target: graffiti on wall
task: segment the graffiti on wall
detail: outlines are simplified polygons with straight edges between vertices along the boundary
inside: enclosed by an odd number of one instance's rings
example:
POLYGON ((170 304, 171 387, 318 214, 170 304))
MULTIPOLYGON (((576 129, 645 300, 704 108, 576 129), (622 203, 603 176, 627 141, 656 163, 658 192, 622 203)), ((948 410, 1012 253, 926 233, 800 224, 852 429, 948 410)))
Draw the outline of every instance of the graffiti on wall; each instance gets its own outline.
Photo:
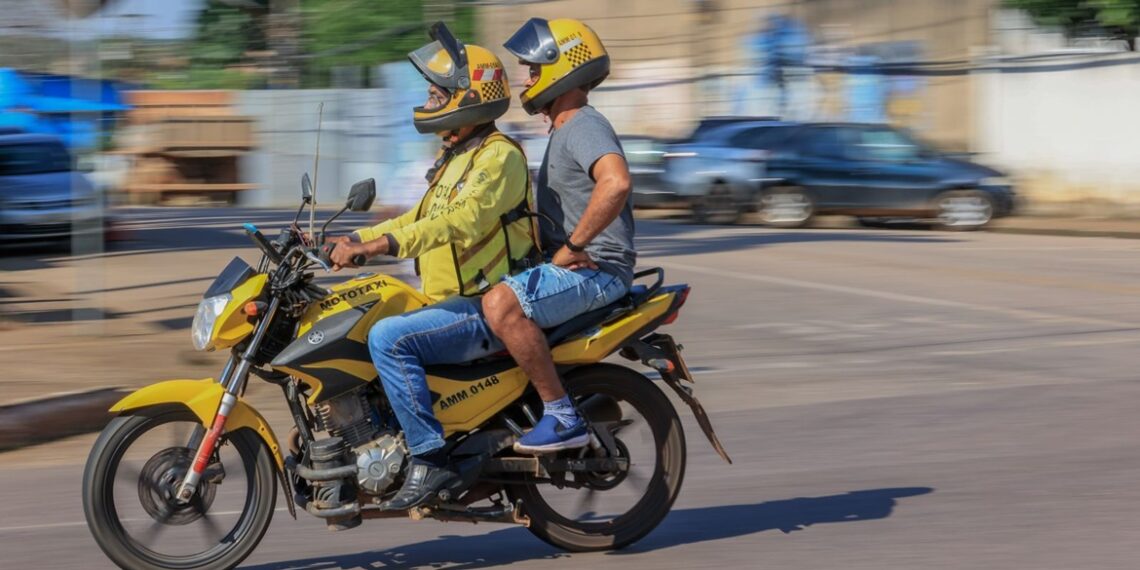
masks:
POLYGON ((792 120, 871 122, 889 122, 909 126, 919 126, 923 116, 922 97, 925 85, 922 77, 898 72, 901 66, 921 60, 922 45, 915 41, 856 43, 817 40, 803 23, 784 15, 775 15, 762 20, 756 32, 745 38, 743 47, 749 55, 750 68, 754 71, 735 81, 735 94, 727 113, 736 114, 781 116, 792 120))

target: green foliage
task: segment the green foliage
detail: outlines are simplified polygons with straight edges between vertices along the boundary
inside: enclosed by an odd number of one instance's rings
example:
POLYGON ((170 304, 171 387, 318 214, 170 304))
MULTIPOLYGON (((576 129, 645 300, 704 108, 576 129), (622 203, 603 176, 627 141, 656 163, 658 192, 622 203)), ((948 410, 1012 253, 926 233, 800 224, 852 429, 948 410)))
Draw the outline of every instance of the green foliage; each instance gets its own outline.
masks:
MULTIPOLYGON (((372 66, 389 62, 405 60, 408 53, 428 42, 427 31, 430 22, 424 22, 422 0, 302 0, 304 51, 314 56, 307 64, 307 75, 314 86, 326 85, 329 69, 338 66, 372 66), (414 25, 412 31, 380 39, 383 32, 414 25)), ((473 9, 455 7, 446 15, 448 25, 460 40, 472 41, 475 25, 473 9)))
POLYGON ((1127 41, 1130 48, 1135 49, 1135 38, 1140 32, 1140 0, 1004 0, 1004 4, 1008 7, 1024 10, 1040 25, 1063 28, 1070 37, 1082 34, 1100 32, 1109 37, 1127 41))

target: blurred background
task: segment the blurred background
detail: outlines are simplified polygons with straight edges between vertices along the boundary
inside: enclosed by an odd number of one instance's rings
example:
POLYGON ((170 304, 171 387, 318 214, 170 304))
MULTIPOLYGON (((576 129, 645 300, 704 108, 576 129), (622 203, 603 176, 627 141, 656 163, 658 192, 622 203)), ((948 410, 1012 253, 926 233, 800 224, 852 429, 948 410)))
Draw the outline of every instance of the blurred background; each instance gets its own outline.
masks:
MULTIPOLYGON (((202 293, 233 254, 255 259, 242 222, 273 231, 292 218, 304 172, 315 178, 323 218, 361 178, 377 179, 377 206, 336 223, 338 233, 392 216, 418 201, 439 140, 414 132, 411 108, 424 102, 427 83, 406 60, 434 21, 444 20, 461 40, 493 49, 505 63, 516 101, 526 72, 500 45, 530 17, 582 19, 598 32, 612 58, 611 74, 589 99, 617 128, 633 174, 641 266, 665 266, 670 280, 694 283, 694 296, 672 333, 686 343, 701 394, 738 465, 729 475, 694 467, 686 509, 641 556, 665 568, 674 560, 652 551, 681 540, 699 566, 728 555, 726 567, 750 567, 749 552, 781 553, 760 530, 890 516, 894 498, 868 504, 835 498, 896 485, 937 491, 903 500, 931 516, 961 517, 952 530, 903 519, 888 535, 851 530, 848 542, 807 544, 785 553, 791 563, 818 555, 820 565, 866 568, 939 568, 982 567, 1135 567, 1127 537, 1081 535, 1080 528, 1127 530, 1128 500, 1089 509, 1095 498, 1134 493, 1136 448, 1082 456, 1089 441, 1128 446, 1104 433, 1135 434, 1133 348, 1140 340, 1137 241, 1087 239, 1096 236, 1140 238, 1140 0, 0 0, 0 415, 0 449, 8 466, 68 465, 44 483, 67 515, 47 518, 33 499, 10 497, 34 528, 64 528, 61 557, 83 567, 97 554, 82 525, 73 491, 92 433, 38 447, 30 444, 97 429, 119 393, 160 379, 216 376, 224 355, 192 352, 187 328, 202 293), (779 456, 787 479, 774 478, 776 498, 817 496, 819 520, 797 518, 795 506, 738 505, 779 456), (1037 510, 1023 490, 1076 500, 1037 510), (1089 566, 1094 554, 1114 559, 1119 565, 1089 566), (946 463, 908 463, 931 453, 946 463), (756 433, 781 435, 757 444, 756 433)), ((533 170, 541 164, 549 125, 515 104, 497 125, 522 142, 533 170)), ((0 568, 41 564, 35 553, 20 551, 23 529, 0 526, 0 568)), ((259 386, 249 394, 273 422, 289 422, 276 392, 259 386)), ((426 543, 410 550, 413 565, 435 566, 446 549, 426 543)), ((416 281, 409 263, 375 259, 368 269, 416 281)), ((39 479, 0 470, 0 493, 39 479)), ((286 554, 262 562, 306 556, 271 532, 286 554)), ((457 552, 479 560, 483 544, 468 540, 457 552)), ((378 567, 366 556, 326 567, 378 567)), ((524 548, 512 564, 551 554, 524 548)), ((601 566, 628 563, 631 557, 590 558, 601 566)))

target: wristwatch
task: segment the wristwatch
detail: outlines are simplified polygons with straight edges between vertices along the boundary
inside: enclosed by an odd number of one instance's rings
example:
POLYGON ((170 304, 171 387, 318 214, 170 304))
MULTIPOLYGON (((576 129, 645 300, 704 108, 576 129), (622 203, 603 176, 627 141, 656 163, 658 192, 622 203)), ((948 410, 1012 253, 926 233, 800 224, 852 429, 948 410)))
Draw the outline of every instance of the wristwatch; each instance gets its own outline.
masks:
POLYGON ((579 246, 573 243, 569 235, 566 240, 566 246, 571 252, 578 253, 585 251, 585 246, 579 246))

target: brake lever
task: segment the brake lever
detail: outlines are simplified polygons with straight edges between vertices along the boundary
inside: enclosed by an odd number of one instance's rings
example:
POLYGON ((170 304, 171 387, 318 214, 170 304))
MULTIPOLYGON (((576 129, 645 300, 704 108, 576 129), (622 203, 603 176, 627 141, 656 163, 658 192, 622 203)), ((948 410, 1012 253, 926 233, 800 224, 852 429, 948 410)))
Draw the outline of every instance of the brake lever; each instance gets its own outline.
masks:
POLYGON ((314 254, 312 250, 307 250, 305 253, 305 257, 311 261, 312 261, 321 267, 327 272, 332 272, 332 268, 330 264, 320 257, 314 254))

